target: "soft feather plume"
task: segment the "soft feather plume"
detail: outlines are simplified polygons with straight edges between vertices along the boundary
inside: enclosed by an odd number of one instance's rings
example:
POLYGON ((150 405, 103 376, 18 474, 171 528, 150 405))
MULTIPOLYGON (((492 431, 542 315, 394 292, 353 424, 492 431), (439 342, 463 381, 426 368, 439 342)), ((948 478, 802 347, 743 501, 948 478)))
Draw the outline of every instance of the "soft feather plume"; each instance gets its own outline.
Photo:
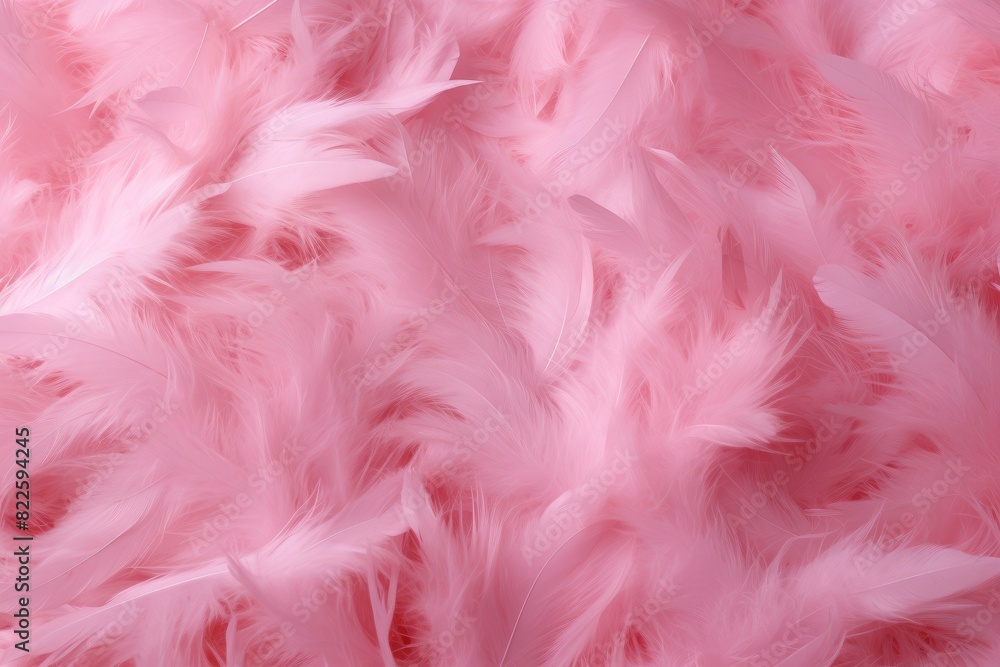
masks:
POLYGON ((15 429, 30 426, 31 653, 16 646, 18 560, 6 546, 0 556, 0 663, 20 666, 289 667, 436 665, 463 667, 1000 665, 1000 492, 1000 384, 1000 135, 999 12, 988 0, 520 0, 22 0, 0 3, 0 409, 3 540, 16 545, 15 429))

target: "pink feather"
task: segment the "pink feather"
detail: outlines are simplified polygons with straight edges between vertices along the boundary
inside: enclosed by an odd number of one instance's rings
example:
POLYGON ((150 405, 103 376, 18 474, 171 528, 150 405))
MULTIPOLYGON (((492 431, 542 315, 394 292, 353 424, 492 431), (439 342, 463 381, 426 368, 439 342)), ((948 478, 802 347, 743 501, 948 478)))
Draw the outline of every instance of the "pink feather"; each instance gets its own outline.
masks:
POLYGON ((989 0, 232 0, 23 0, 0 3, 0 468, 0 664, 30 667, 271 667, 386 666, 523 667, 850 667, 1000 664, 1000 392, 1000 14, 989 0), (30 566, 14 551, 30 543, 30 566))

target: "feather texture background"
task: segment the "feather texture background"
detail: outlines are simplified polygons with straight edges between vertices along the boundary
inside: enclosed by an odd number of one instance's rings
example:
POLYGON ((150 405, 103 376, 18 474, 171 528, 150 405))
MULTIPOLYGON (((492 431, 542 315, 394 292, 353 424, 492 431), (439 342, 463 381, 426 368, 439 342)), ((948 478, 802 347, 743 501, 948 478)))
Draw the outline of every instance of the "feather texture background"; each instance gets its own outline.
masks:
POLYGON ((0 430, 10 436, 0 486, 4 544, 15 544, 15 429, 31 429, 31 652, 18 648, 18 557, 1 548, 0 663, 31 666, 300 667, 346 665, 788 667, 995 665, 1000 661, 1000 128, 1000 9, 990 0, 6 0, 0 6, 0 430))

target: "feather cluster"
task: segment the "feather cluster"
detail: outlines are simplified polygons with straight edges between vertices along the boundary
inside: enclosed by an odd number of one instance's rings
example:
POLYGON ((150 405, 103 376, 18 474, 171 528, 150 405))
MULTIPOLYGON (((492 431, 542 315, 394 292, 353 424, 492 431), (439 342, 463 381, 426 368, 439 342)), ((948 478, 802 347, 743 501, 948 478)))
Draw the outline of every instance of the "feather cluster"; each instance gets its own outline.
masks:
POLYGON ((623 666, 894 667, 1000 664, 1000 124, 1000 9, 990 0, 13 0, 0 3, 0 416, 2 526, 0 663, 33 667, 623 666), (31 652, 18 648, 15 536, 15 430, 31 429, 31 652))

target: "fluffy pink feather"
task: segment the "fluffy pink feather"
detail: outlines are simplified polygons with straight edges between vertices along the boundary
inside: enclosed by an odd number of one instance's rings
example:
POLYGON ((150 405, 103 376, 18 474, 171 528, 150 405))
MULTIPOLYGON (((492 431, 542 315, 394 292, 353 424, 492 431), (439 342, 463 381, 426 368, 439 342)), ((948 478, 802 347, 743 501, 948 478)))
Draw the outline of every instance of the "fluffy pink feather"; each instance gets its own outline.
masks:
POLYGON ((25 666, 318 667, 331 665, 876 667, 1000 664, 1000 420, 997 409, 1000 368, 1000 126, 1000 12, 989 0, 342 0, 17 0, 0 4, 0 428, 3 435, 0 663, 25 666), (16 482, 30 472, 31 589, 18 590, 16 482), (30 427, 30 461, 16 464, 16 429, 30 427), (18 635, 22 595, 30 597, 30 643, 18 635))

